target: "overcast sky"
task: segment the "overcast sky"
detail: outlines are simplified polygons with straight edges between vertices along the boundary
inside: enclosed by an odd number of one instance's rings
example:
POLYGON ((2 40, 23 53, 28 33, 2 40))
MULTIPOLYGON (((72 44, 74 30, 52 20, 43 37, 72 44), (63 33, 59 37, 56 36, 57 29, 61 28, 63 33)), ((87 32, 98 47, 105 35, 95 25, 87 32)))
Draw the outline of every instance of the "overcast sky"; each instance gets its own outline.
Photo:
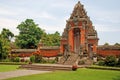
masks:
MULTIPOLYGON (((0 33, 3 27, 4 28, 10 29, 15 35, 17 35, 19 34, 19 32, 16 28, 18 24, 19 24, 23 21, 28 18, 34 20, 36 24, 39 24, 39 28, 40 27, 46 31, 48 33, 53 33, 56 31, 62 33, 64 29, 66 24, 66 19, 67 21, 70 16, 70 15, 72 12, 75 5, 79 0, 0 0, 0 33)), ((120 43, 120 0, 80 0, 87 12, 88 17, 89 16, 93 23, 93 27, 94 25, 96 30, 97 30, 99 39, 99 44, 103 44, 106 42, 111 43, 109 44, 120 43)))

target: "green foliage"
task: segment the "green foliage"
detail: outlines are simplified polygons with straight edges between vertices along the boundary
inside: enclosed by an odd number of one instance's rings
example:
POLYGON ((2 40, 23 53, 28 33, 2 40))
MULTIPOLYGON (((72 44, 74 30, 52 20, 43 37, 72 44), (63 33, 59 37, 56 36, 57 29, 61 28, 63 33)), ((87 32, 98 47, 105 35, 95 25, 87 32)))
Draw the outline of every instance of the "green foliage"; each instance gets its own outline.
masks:
POLYGON ((18 31, 20 31, 18 36, 16 36, 16 44, 21 48, 36 48, 38 43, 39 43, 39 42, 44 31, 42 29, 38 27, 38 24, 34 24, 36 23, 31 19, 27 19, 23 22, 20 23, 22 24, 19 24, 17 28, 20 30, 18 31))
POLYGON ((35 57, 35 62, 37 63, 41 63, 43 59, 42 56, 43 55, 36 54, 35 57))
POLYGON ((8 29, 3 28, 3 29, 0 35, 0 60, 5 59, 6 59, 8 55, 10 52, 10 44, 11 40, 14 36, 14 34, 8 29))
POLYGON ((14 58, 14 62, 20 62, 20 58, 19 57, 15 57, 17 58, 14 58))
POLYGON ((108 46, 110 44, 106 42, 104 45, 104 46, 108 46))
POLYGON ((116 57, 114 56, 107 56, 105 59, 105 65, 108 66, 115 66, 117 62, 116 57))
POLYGON ((98 60, 98 65, 101 66, 105 66, 105 61, 101 60, 99 62, 98 60))
POLYGON ((48 34, 44 33, 41 40, 46 46, 59 46, 60 44, 60 36, 59 32, 56 31, 54 34, 48 34))
POLYGON ((120 56, 118 57, 117 66, 119 66, 120 68, 120 56))
POLYGON ((7 39, 3 38, 0 34, 0 60, 5 59, 6 59, 8 55, 10 52, 10 43, 7 39))
POLYGON ((14 36, 14 35, 9 29, 3 28, 2 32, 1 33, 2 38, 7 39, 8 41, 12 41, 11 40, 14 36))
POLYGON ((8 62, 12 61, 8 58, 7 58, 3 60, 1 61, 3 62, 8 62))
POLYGON ((39 63, 44 62, 44 61, 41 55, 37 54, 34 55, 33 54, 30 58, 31 63, 32 62, 39 63))
POLYGON ((120 46, 120 44, 118 43, 113 44, 116 46, 120 46))
POLYGON ((35 62, 35 56, 33 54, 31 57, 30 55, 30 60, 31 62, 35 62))
POLYGON ((117 61, 117 58, 114 56, 108 56, 104 59, 106 60, 102 60, 102 59, 97 62, 97 65, 102 66, 117 66, 118 67, 119 66, 120 68, 120 56, 119 56, 117 61))

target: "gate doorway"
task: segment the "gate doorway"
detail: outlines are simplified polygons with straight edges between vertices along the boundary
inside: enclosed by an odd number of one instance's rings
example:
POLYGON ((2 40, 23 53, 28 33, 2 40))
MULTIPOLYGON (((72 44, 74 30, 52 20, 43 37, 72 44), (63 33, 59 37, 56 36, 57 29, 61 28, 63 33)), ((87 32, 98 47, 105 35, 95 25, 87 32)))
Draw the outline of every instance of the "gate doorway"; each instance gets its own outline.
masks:
POLYGON ((73 34, 74 32, 74 52, 77 53, 79 52, 80 46, 80 29, 79 28, 75 28, 73 34))

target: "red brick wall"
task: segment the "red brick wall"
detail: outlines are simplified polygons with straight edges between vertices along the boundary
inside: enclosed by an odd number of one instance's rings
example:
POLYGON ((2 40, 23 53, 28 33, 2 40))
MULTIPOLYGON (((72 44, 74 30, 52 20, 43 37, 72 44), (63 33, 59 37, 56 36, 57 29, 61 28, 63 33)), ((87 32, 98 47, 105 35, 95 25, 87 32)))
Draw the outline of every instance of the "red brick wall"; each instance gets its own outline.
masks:
POLYGON ((96 53, 97 53, 97 44, 98 40, 96 39, 89 39, 88 42, 89 44, 93 44, 93 52, 96 53))
POLYGON ((11 55, 17 57, 15 56, 24 57, 29 57, 34 54, 40 54, 44 57, 53 57, 57 56, 60 52, 60 49, 41 49, 40 51, 32 52, 24 53, 26 52, 13 53, 11 53, 11 55))
POLYGON ((63 53, 64 51, 64 45, 67 44, 67 40, 61 40, 60 47, 60 53, 63 53))
POLYGON ((60 49, 42 49, 41 48, 40 53, 43 57, 54 57, 56 56, 60 53, 60 49))
POLYGON ((100 50, 102 49, 99 50, 98 48, 97 53, 98 54, 104 56, 112 55, 119 56, 120 54, 120 50, 100 50))

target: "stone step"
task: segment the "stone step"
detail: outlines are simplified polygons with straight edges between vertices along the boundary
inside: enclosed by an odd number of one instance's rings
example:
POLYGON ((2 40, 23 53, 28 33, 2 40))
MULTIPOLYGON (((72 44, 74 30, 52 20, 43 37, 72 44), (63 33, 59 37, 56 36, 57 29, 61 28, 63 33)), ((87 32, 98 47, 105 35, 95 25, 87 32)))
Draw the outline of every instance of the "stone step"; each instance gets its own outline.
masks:
POLYGON ((39 65, 21 65, 20 68, 22 68, 34 70, 40 70, 51 71, 60 70, 64 70, 68 71, 72 70, 71 66, 66 66, 68 67, 64 66, 51 66, 39 65))
POLYGON ((67 65, 72 65, 77 61, 78 55, 79 54, 73 54, 75 53, 72 54, 68 57, 67 62, 66 60, 64 64, 67 65))

